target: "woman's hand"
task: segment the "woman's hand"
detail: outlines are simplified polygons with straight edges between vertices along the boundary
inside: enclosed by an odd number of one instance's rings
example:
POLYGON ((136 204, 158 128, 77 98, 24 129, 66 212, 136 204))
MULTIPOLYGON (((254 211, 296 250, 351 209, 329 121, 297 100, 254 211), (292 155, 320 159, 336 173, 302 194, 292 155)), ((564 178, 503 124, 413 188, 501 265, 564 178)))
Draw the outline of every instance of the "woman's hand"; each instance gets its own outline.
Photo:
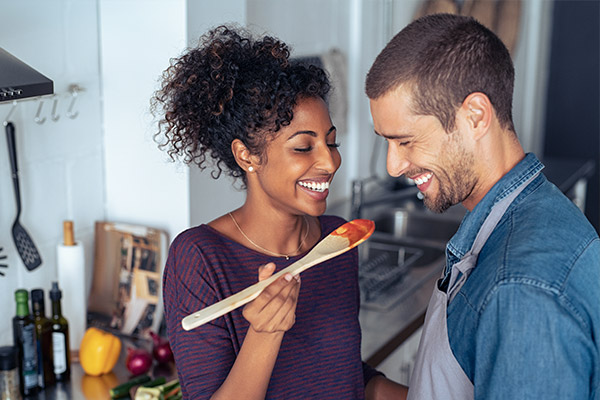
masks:
MULTIPOLYGON (((244 307, 243 315, 250 323, 250 327, 234 363, 225 381, 217 391, 213 394, 212 399, 264 399, 272 373, 285 332, 293 326, 295 321, 295 313, 300 286, 300 279, 287 274, 272 283, 255 299, 244 307)), ((266 279, 274 273, 276 264, 270 263, 259 268, 259 281, 266 279)))
MULTIPOLYGON (((243 316, 250 322, 250 326, 254 331, 262 333, 286 332, 295 324, 295 314, 300 286, 300 276, 295 277, 290 274, 286 274, 272 283, 255 299, 244 307, 243 312, 243 316)), ((275 270, 275 263, 269 263, 259 267, 259 281, 266 279, 272 275, 275 270)))

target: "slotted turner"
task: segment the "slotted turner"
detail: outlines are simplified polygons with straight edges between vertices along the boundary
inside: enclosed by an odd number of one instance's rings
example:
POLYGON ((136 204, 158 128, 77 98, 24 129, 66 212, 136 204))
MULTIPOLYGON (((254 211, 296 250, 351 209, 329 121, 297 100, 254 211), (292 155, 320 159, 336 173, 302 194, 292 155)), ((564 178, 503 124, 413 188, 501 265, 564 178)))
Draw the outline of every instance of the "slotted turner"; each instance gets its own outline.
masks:
POLYGON ((14 242, 20 256, 26 268, 31 271, 39 266, 42 262, 41 257, 29 234, 21 224, 19 220, 21 213, 21 202, 16 151, 15 133, 15 129, 12 122, 6 122, 5 125, 7 144, 11 166, 13 186, 17 209, 17 213, 12 228, 12 233, 14 242))
POLYGON ((297 275, 311 267, 343 253, 355 247, 366 240, 374 232, 375 226, 373 221, 362 219, 357 219, 346 223, 336 229, 322 240, 307 254, 299 260, 265 280, 259 282, 204 309, 189 315, 182 319, 182 325, 185 330, 191 330, 215 319, 255 299, 267 286, 280 277, 287 273, 297 275))

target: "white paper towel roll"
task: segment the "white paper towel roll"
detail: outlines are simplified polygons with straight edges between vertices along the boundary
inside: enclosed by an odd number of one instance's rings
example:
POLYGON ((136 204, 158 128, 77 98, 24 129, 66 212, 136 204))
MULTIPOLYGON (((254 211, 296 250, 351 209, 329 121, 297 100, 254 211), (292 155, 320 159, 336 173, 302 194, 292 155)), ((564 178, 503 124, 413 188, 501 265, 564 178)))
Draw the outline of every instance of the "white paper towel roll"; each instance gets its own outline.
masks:
POLYGON ((85 264, 84 249, 82 244, 78 242, 73 245, 58 244, 57 249, 57 260, 58 278, 62 292, 62 313, 69 323, 69 339, 71 351, 78 351, 84 334, 87 327, 87 299, 85 293, 86 284, 85 275, 85 264))

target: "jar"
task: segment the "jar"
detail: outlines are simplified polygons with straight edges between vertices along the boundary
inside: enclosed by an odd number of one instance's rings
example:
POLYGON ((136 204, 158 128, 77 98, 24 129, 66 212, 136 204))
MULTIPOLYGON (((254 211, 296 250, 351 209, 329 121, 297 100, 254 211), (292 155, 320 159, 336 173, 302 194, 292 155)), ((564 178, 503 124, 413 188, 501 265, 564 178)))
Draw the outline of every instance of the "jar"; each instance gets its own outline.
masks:
POLYGON ((0 400, 21 400, 21 396, 19 388, 19 376, 17 364, 17 349, 13 346, 2 346, 0 349, 0 400))

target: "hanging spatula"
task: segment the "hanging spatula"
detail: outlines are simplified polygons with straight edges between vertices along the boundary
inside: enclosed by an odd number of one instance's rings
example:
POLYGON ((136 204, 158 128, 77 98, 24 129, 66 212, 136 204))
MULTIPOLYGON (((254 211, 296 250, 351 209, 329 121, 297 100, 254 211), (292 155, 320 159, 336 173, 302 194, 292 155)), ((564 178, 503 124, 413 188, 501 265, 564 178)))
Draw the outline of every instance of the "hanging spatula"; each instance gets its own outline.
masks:
POLYGON ((21 202, 18 173, 15 134, 15 128, 12 122, 6 122, 5 125, 7 144, 11 166, 13 185, 17 209, 17 214, 12 227, 12 233, 14 242, 20 256, 25 266, 28 270, 32 270, 38 267, 42 262, 41 257, 36 247, 31 238, 25 229, 20 223, 19 219, 21 214, 21 202))

